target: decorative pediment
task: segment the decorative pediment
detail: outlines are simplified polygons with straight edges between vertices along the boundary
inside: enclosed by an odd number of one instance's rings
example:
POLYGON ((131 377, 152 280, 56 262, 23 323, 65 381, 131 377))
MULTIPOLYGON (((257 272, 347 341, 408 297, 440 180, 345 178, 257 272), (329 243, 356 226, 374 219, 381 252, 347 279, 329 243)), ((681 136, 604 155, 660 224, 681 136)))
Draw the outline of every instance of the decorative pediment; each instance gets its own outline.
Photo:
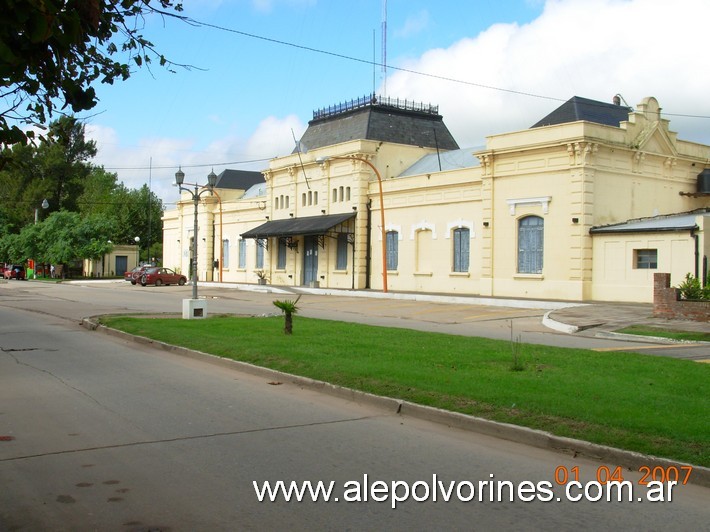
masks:
POLYGON ((661 118, 661 109, 656 99, 652 97, 647 97, 638 105, 636 110, 629 115, 629 120, 621 124, 622 129, 626 129, 628 142, 633 149, 639 152, 677 158, 676 140, 677 134, 669 130, 669 120, 661 118))
POLYGON ((645 153, 677 157, 677 150, 673 139, 669 135, 667 129, 664 129, 659 122, 656 122, 649 127, 643 130, 634 140, 631 145, 636 149, 645 153))

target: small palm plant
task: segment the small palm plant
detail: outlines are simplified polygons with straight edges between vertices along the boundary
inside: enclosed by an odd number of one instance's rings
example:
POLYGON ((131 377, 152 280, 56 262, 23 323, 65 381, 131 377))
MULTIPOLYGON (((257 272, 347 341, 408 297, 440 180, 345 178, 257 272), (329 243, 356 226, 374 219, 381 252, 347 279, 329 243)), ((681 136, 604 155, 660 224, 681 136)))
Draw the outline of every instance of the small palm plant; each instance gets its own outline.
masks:
POLYGON ((284 314, 285 319, 284 332, 285 334, 290 335, 292 334, 293 326, 293 314, 297 313, 299 309, 297 304, 301 297, 300 294, 295 301, 289 300, 279 300, 273 301, 273 304, 280 309, 284 314))

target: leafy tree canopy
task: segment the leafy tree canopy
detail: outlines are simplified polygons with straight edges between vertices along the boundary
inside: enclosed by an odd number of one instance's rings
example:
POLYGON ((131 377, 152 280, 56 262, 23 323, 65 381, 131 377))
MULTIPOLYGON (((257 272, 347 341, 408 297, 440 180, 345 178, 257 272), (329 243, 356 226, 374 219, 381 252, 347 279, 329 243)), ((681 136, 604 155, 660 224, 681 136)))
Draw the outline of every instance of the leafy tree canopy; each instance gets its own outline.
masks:
POLYGON ((35 136, 32 131, 24 132, 17 124, 32 124, 41 126, 47 122, 56 108, 63 110, 68 108, 75 113, 93 108, 98 100, 93 84, 97 81, 110 84, 117 80, 125 80, 131 76, 131 65, 142 67, 157 58, 161 66, 174 65, 155 49, 153 43, 144 37, 142 19, 151 14, 181 18, 182 4, 173 0, 4 0, 0 30, 0 145, 24 144, 35 136), (118 53, 123 62, 116 59, 118 53))
POLYGON ((162 201, 144 185, 138 190, 129 189, 117 181, 117 175, 93 166, 88 162, 96 153, 95 143, 85 141, 83 125, 74 118, 64 116, 50 125, 49 134, 36 145, 16 145, 3 151, 7 163, 0 173, 0 261, 22 262, 31 257, 42 263, 63 263, 77 259, 96 259, 109 252, 113 244, 134 244, 137 235, 145 258, 162 255, 160 244, 162 240, 161 221, 163 208, 162 201))

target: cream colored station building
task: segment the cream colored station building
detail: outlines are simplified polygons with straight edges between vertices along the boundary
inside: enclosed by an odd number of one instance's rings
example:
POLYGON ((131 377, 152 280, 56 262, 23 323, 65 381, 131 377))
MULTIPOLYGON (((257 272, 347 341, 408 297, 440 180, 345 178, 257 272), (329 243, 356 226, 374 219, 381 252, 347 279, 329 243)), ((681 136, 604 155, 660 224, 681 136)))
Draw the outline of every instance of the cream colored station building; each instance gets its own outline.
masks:
MULTIPOLYGON (((652 301, 653 272, 671 272, 674 286, 688 274, 705 277, 710 246, 710 146, 678 140, 654 98, 646 98, 635 108, 574 97, 527 129, 488 137, 484 148, 461 149, 448 131, 436 107, 393 99, 367 98, 316 111, 294 153, 273 159, 262 173, 226 170, 219 176, 214 195, 202 194, 198 209, 198 280, 256 284, 261 271, 271 285, 383 290, 385 263, 387 290, 483 296, 565 300, 652 301)), ((175 209, 164 212, 164 265, 186 273, 190 270, 194 209, 193 199, 184 193, 175 209)), ((186 181, 207 181, 187 175, 186 181)))

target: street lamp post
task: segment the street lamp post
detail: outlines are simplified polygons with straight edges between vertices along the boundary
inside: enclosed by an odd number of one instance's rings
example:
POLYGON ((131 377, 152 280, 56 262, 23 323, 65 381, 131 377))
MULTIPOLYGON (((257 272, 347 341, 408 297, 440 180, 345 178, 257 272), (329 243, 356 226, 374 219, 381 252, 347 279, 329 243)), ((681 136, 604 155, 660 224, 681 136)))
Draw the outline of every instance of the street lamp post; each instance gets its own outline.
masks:
POLYGON ((135 236, 134 240, 136 247, 136 267, 140 265, 140 236, 135 236))
MULTIPOLYGON (((34 223, 37 224, 38 222, 39 214, 39 207, 34 208, 34 223)), ((46 198, 42 201, 41 206, 41 208, 45 210, 49 207, 49 203, 47 199, 46 198)))
POLYGON ((342 157, 338 156, 331 156, 329 157, 320 157, 316 159, 317 163, 321 164, 329 160, 356 160, 364 163, 370 167, 374 172, 378 180, 380 204, 381 226, 382 257, 383 292, 388 293, 387 258, 387 250, 384 201, 381 176, 378 170, 371 162, 364 158, 353 156, 342 157))
POLYGON ((212 193, 217 180, 217 176, 212 170, 207 177, 209 183, 205 186, 201 186, 195 183, 184 183, 185 173, 179 168, 175 175, 175 181, 180 191, 188 192, 192 198, 194 206, 193 249, 192 250, 192 300, 198 300, 197 279, 197 257, 198 235, 198 208, 200 196, 206 192, 212 193), (193 191, 183 186, 183 184, 193 186, 195 191, 193 191))
MULTIPOLYGON (((39 217, 39 207, 35 207, 34 212, 34 224, 37 225, 39 217)), ((41 208, 45 210, 49 208, 49 204, 48 199, 44 198, 41 204, 41 208)), ((33 258, 31 261, 33 263, 31 264, 33 271, 33 278, 37 278, 36 268, 36 264, 33 258)), ((43 263, 43 270, 46 278, 46 264, 43 263)))

